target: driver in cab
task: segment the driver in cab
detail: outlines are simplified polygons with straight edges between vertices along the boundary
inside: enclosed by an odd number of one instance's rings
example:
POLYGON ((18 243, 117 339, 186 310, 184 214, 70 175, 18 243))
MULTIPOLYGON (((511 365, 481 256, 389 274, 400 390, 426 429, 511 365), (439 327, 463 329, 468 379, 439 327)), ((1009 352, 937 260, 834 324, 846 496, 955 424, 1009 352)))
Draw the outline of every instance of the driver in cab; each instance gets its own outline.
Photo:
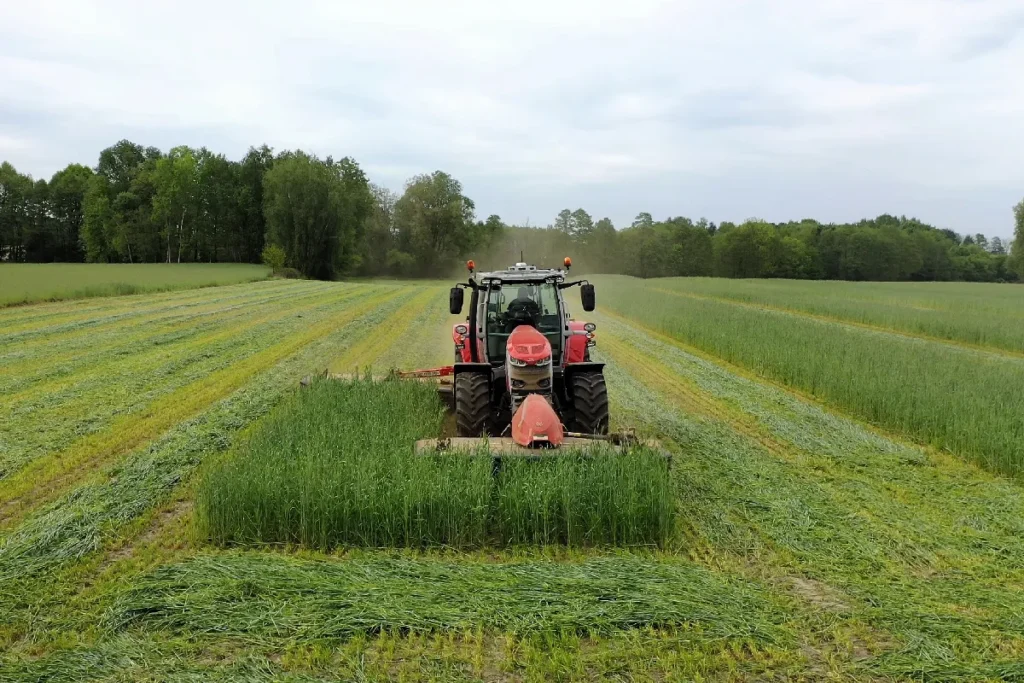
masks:
POLYGON ((533 324, 536 317, 540 312, 540 306, 531 295, 530 287, 525 286, 518 288, 517 297, 510 302, 507 311, 507 319, 506 323, 507 331, 510 332, 516 327, 521 324, 533 324))

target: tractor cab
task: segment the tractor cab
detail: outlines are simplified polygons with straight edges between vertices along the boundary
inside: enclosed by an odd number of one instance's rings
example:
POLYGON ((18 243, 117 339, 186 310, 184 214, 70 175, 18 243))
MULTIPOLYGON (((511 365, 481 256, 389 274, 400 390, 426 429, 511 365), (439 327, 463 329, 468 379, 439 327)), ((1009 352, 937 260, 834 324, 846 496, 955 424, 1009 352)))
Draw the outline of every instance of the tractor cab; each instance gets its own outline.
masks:
POLYGON ((563 293, 565 289, 580 286, 583 311, 594 311, 594 286, 585 280, 566 281, 570 262, 567 257, 564 269, 542 269, 520 262, 503 270, 478 273, 472 261, 467 264, 471 276, 450 291, 450 312, 462 313, 465 289, 472 293, 466 323, 454 325, 455 359, 454 405, 459 436, 502 435, 508 430, 512 416, 529 394, 537 394, 550 405, 570 432, 607 433, 607 398, 604 389, 603 364, 591 362, 590 350, 595 344, 593 323, 572 320, 563 293))
POLYGON ((561 364, 564 318, 560 293, 553 281, 504 281, 488 289, 484 303, 485 310, 483 324, 488 363, 504 364, 508 337, 521 325, 531 326, 546 337, 551 346, 554 364, 561 364))

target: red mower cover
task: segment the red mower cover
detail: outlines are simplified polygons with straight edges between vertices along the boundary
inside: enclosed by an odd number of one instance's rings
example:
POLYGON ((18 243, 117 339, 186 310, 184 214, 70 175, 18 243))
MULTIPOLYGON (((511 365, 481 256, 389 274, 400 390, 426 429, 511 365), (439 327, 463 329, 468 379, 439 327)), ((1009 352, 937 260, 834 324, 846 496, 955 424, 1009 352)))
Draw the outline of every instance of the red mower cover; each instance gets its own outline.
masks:
POLYGON ((512 419, 512 438, 515 443, 524 447, 542 447, 546 446, 557 447, 563 442, 564 436, 561 423, 556 413, 546 399, 538 394, 529 394, 524 399, 512 419))

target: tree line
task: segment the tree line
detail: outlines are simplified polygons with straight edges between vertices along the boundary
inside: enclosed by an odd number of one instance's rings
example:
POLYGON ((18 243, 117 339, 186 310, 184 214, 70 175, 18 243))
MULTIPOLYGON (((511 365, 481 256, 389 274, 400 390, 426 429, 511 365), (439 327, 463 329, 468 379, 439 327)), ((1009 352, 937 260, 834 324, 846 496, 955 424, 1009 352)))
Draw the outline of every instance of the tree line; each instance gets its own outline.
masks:
POLYGON ((176 147, 167 152, 123 140, 102 151, 94 168, 73 163, 46 181, 21 174, 9 163, 0 164, 0 262, 86 261, 91 262, 264 262, 310 277, 326 279, 347 276, 437 277, 454 274, 464 258, 473 257, 485 267, 499 267, 521 259, 552 266, 569 254, 583 270, 651 277, 690 275, 811 279, 1013 281, 1024 279, 1024 202, 1014 207, 1015 235, 1012 246, 980 234, 965 236, 909 218, 886 215, 849 224, 826 224, 810 219, 779 224, 753 219, 738 224, 676 217, 658 220, 643 212, 620 230, 607 218, 596 219, 583 209, 563 209, 547 227, 510 226, 495 215, 477 221, 474 204, 457 179, 441 171, 411 177, 400 194, 371 183, 355 159, 318 158, 299 150, 276 153, 266 145, 252 148, 237 162, 203 148, 176 147))

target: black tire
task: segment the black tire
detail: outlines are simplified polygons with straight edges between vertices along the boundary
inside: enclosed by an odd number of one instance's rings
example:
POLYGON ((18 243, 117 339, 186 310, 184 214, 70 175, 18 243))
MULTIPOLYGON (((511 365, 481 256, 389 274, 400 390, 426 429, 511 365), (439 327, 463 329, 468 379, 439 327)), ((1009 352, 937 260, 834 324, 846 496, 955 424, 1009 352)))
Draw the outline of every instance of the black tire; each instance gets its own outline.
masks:
POLYGON ((491 407, 490 402, 490 384, 489 379, 485 374, 473 372, 466 372, 457 375, 455 381, 455 409, 457 433, 459 437, 479 437, 490 432, 491 407))
POLYGON ((602 372, 580 372, 573 376, 572 384, 575 431, 583 433, 606 435, 609 430, 609 409, 607 391, 604 377, 602 372))

